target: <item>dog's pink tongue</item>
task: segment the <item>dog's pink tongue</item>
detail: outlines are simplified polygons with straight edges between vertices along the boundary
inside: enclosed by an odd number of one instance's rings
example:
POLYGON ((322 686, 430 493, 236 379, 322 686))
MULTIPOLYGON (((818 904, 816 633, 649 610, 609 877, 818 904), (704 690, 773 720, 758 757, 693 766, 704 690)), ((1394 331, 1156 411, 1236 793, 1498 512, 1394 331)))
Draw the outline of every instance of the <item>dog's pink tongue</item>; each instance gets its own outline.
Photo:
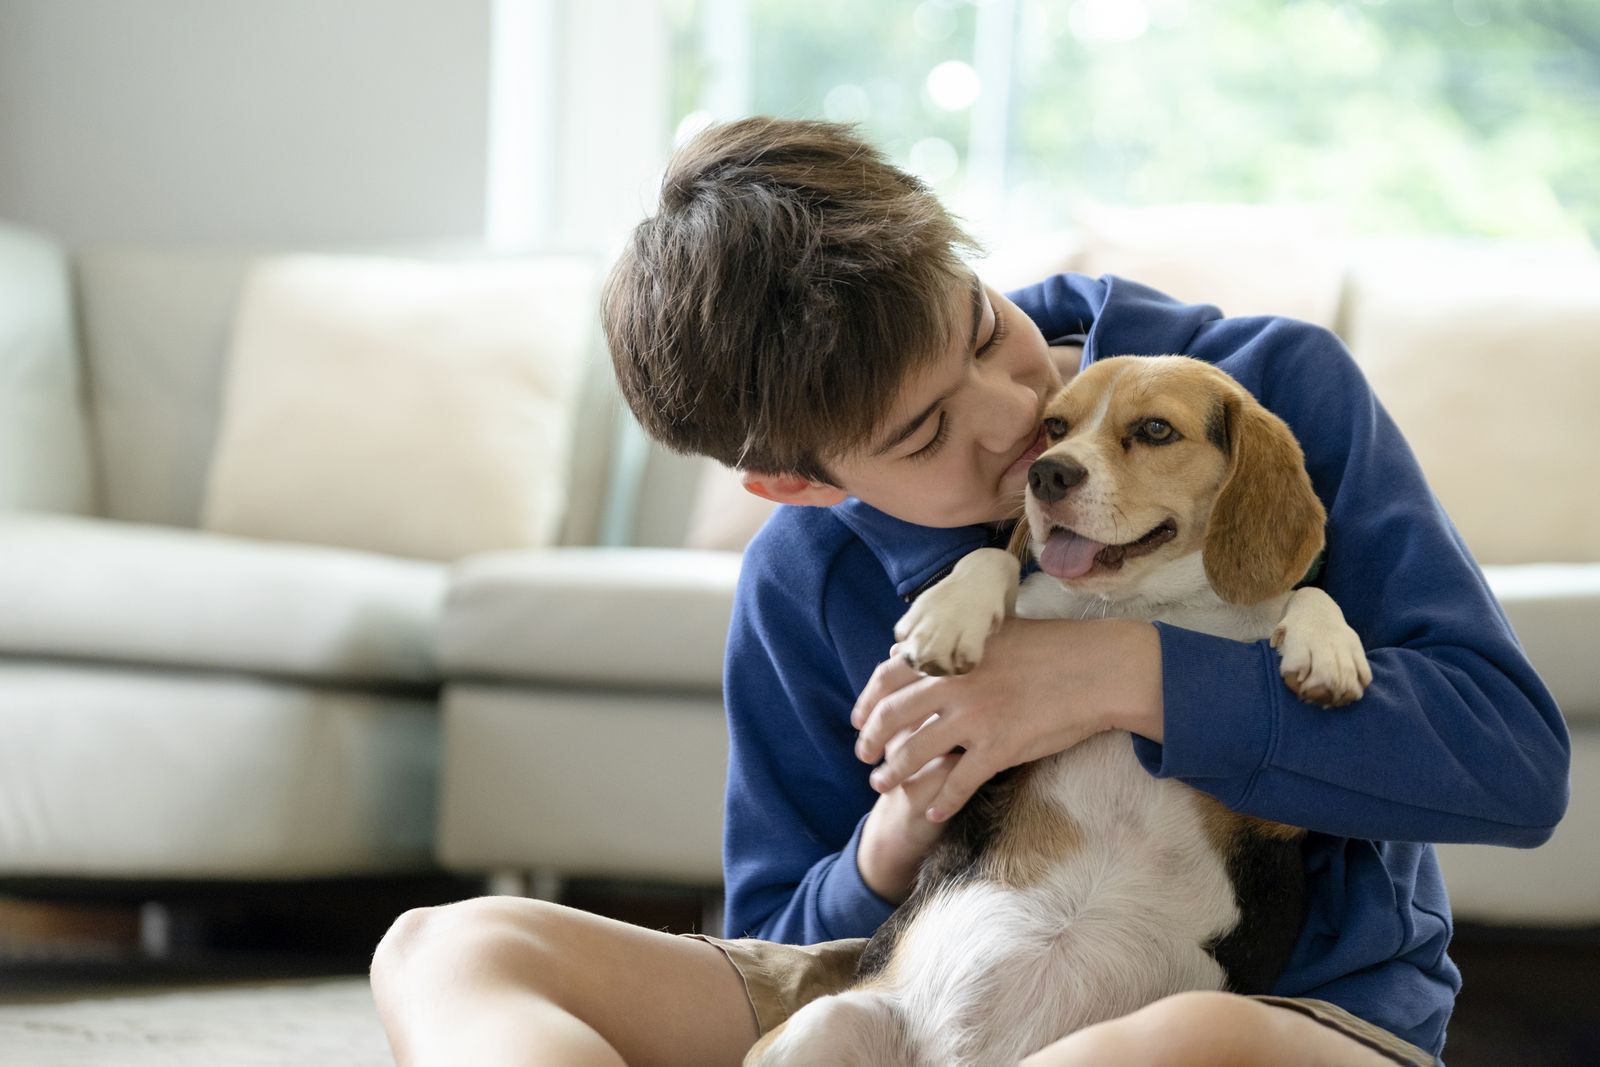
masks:
POLYGON ((1094 565, 1096 555, 1104 548, 1104 544, 1090 540, 1067 530, 1057 530, 1051 534, 1039 555, 1040 566, 1045 572, 1058 579, 1074 579, 1087 573, 1094 565))

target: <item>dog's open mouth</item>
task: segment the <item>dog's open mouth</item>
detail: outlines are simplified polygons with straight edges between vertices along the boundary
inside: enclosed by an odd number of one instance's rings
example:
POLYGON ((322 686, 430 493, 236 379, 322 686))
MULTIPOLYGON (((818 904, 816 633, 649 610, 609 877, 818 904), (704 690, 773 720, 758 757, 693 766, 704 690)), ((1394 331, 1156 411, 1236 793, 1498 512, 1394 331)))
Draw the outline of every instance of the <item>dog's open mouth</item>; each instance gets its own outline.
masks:
POLYGON ((1151 552, 1176 537, 1176 524, 1169 518, 1137 540, 1119 545, 1109 545, 1088 539, 1065 527, 1054 528, 1039 553, 1039 564, 1045 572, 1058 579, 1072 579, 1081 578, 1097 567, 1113 571, 1121 568, 1125 561, 1151 552))

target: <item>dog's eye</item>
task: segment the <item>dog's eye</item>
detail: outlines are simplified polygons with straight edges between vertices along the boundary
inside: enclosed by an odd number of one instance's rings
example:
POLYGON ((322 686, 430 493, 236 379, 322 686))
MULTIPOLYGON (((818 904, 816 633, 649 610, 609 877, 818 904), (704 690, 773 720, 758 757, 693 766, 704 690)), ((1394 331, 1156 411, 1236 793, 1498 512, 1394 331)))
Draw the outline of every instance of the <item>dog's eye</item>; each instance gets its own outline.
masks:
POLYGON ((1052 417, 1043 420, 1043 427, 1047 435, 1053 440, 1058 440, 1066 435, 1068 431, 1068 425, 1064 419, 1052 417))
POLYGON ((1172 425, 1164 420, 1152 418, 1146 420, 1140 425, 1138 433, 1143 438, 1154 443, 1167 443, 1176 438, 1176 432, 1172 425))

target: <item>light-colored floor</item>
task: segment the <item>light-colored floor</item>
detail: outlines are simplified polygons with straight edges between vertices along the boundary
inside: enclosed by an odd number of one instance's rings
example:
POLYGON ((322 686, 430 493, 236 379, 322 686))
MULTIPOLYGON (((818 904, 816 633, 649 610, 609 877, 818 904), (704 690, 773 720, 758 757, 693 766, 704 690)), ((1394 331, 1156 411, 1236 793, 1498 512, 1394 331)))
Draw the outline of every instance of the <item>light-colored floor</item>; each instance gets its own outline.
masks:
POLYGON ((394 1067, 374 1010, 367 982, 358 977, 222 984, 164 991, 136 987, 84 991, 73 997, 26 997, 0 1002, 0 1063, 8 1067, 259 1067, 394 1067))

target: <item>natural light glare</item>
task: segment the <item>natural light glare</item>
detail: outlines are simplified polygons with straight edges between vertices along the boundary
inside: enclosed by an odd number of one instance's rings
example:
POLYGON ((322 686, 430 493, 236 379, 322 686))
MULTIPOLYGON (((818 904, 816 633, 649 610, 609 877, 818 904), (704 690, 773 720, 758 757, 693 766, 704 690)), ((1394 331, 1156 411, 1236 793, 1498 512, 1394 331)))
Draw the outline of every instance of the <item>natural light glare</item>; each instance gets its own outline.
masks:
POLYGON ((937 185, 954 176, 959 167, 959 155, 956 149, 949 141, 936 137, 919 139, 911 146, 908 162, 911 171, 929 183, 937 185))
POLYGON ((1160 29, 1175 29, 1181 27, 1189 17, 1190 0, 1148 0, 1147 6, 1149 11, 1150 21, 1153 26, 1160 29))
POLYGON ((675 129, 673 139, 674 145, 680 145, 711 125, 716 119, 710 112, 703 110, 695 110, 688 113, 680 120, 675 129))
POLYGON ((913 24, 918 33, 929 40, 942 41, 956 31, 958 21, 955 11, 948 5, 932 0, 925 0, 914 9, 913 24))
POLYGON ((1069 25, 1073 34, 1081 40, 1101 42, 1126 42, 1140 38, 1150 27, 1150 15, 1143 0, 1077 0, 1069 12, 1069 25))
POLYGON ((970 64, 956 59, 937 64, 926 77, 925 87, 929 97, 936 106, 948 111, 957 111, 970 107, 977 99, 981 91, 981 78, 970 64))
POLYGON ((866 120, 871 114, 871 101, 866 91, 858 85, 850 83, 844 83, 831 88, 823 99, 823 110, 826 117, 833 122, 855 123, 866 120))

